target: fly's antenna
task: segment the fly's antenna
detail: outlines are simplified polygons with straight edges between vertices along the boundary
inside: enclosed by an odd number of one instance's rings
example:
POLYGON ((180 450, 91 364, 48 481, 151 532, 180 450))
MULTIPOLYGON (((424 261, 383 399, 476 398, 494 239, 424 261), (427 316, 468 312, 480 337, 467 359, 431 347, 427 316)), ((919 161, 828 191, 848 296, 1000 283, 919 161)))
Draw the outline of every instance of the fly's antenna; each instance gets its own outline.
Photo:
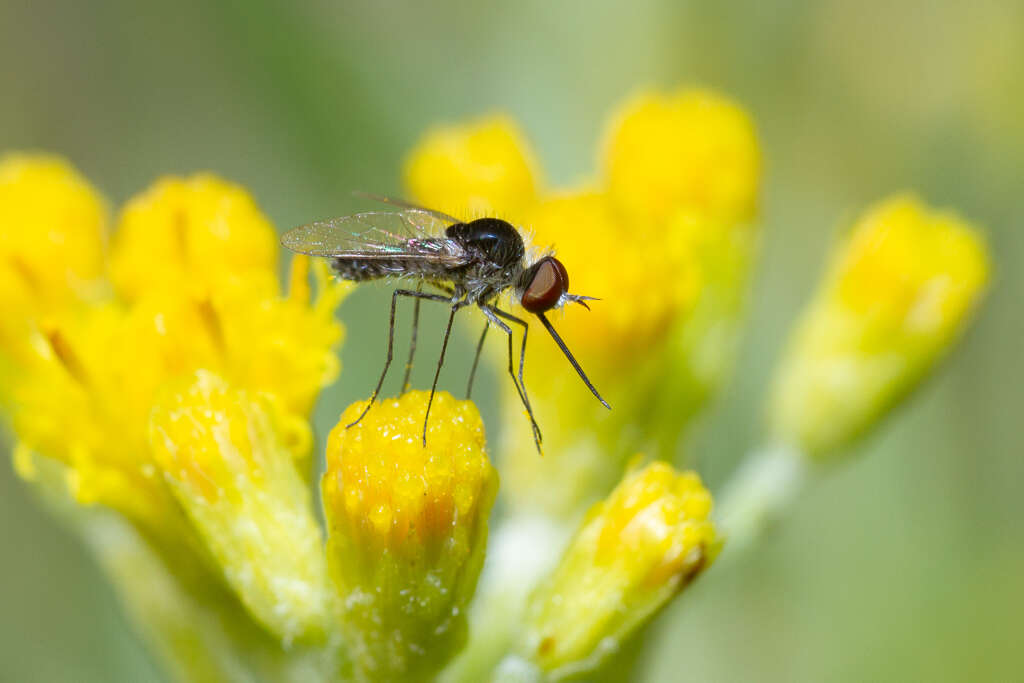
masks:
POLYGON ((593 394, 606 408, 611 409, 610 405, 603 399, 590 381, 581 367, 575 359, 564 342, 557 333, 552 325, 543 313, 536 314, 583 381, 593 394))
POLYGON ((409 202, 405 200, 367 192, 357 190, 352 192, 353 196, 379 202, 406 209, 418 210, 454 224, 463 222, 463 221, 443 212, 428 208, 409 202))
POLYGON ((586 303, 586 301, 599 301, 600 299, 596 297, 581 295, 569 294, 565 294, 564 299, 565 303, 578 303, 589 311, 590 307, 586 303))

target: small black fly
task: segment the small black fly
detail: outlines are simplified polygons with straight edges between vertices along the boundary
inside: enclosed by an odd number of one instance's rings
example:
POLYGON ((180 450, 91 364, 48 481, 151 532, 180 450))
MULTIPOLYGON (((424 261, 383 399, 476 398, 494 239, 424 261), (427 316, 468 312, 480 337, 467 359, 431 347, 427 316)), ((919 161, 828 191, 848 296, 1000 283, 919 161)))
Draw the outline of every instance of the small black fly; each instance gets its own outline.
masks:
POLYGON ((528 323, 497 306, 498 297, 510 289, 523 308, 537 316, 591 392, 606 408, 611 408, 594 387, 544 313, 573 302, 587 307, 589 297, 568 293, 569 279, 564 265, 550 254, 528 264, 523 238, 511 224, 498 218, 480 218, 467 223, 447 214, 385 197, 369 196, 402 209, 395 211, 367 212, 304 225, 285 233, 281 243, 291 251, 331 259, 336 274, 345 280, 360 281, 403 277, 418 281, 416 290, 396 289, 392 295, 386 363, 368 405, 350 427, 360 422, 378 397, 393 357, 396 302, 399 296, 414 298, 412 340, 402 389, 407 391, 416 343, 420 301, 426 300, 444 303, 451 307, 424 421, 423 442, 425 447, 427 422, 456 311, 474 304, 488 318, 476 348, 467 390, 468 399, 484 340, 491 323, 506 333, 508 339, 509 371, 530 420, 535 444, 540 451, 541 435, 526 392, 523 376, 528 323), (523 335, 517 374, 514 369, 513 334, 508 322, 523 326, 523 335), (444 293, 440 294, 421 291, 425 285, 444 293))

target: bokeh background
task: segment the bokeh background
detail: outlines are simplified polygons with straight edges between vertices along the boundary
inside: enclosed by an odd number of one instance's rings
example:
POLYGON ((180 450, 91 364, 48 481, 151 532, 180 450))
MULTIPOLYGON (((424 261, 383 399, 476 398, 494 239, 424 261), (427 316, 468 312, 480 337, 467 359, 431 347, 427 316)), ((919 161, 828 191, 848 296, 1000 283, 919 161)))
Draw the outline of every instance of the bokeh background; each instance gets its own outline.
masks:
MULTIPOLYGON (((156 3, 121 0, 0 1, 0 149, 42 149, 66 155, 117 204, 167 172, 216 171, 247 186, 280 228, 365 207, 349 195, 350 189, 397 192, 402 155, 428 126, 501 109, 517 118, 534 141, 552 180, 566 183, 590 171, 606 112, 641 85, 705 84, 738 99, 757 120, 764 153, 763 254, 752 292, 748 329, 734 379, 700 422, 691 444, 707 482, 719 487, 741 455, 757 444, 765 381, 793 319, 817 276, 828 243, 859 208, 895 190, 914 188, 933 204, 955 207, 988 229, 997 269, 990 297, 965 341, 939 373, 841 468, 803 496, 785 523, 741 560, 712 570, 667 611, 649 633, 646 678, 652 681, 1021 681, 1024 657, 1024 459, 1021 446, 1024 322, 1024 3, 1004 1, 672 2, 668 0, 486 3, 199 1, 156 3)), ((47 517, 5 467, 0 468, 0 681, 159 681, 161 676, 118 611, 113 594, 76 540, 47 517)), ((321 433, 348 402, 366 396, 376 375, 386 321, 387 289, 365 287, 341 311, 349 327, 342 377, 317 409, 321 433)), ((488 425, 496 425, 495 373, 488 372, 477 393, 488 425)), ((448 377, 464 377, 457 359, 448 377)))

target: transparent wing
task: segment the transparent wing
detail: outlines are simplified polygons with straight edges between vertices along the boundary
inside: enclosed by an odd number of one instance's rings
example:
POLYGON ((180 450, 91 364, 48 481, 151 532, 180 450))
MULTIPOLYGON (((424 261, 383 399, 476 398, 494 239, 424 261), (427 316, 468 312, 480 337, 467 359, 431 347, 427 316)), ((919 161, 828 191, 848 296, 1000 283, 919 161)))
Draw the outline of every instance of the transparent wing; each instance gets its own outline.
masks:
POLYGON ((433 260, 452 267, 466 263, 466 253, 459 244, 445 236, 445 228, 451 223, 438 215, 423 209, 407 209, 399 212, 367 212, 321 221, 298 227, 284 234, 281 241, 284 246, 293 251, 313 256, 369 260, 391 258, 405 258, 433 260))

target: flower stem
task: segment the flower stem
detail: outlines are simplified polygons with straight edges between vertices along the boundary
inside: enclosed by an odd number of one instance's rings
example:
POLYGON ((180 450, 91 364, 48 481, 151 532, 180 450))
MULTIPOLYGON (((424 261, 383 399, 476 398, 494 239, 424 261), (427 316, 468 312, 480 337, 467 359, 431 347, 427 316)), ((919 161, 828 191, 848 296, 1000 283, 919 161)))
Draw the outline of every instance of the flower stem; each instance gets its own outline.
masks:
POLYGON ((754 451, 736 471, 720 496, 718 516, 727 539, 723 552, 726 558, 736 555, 758 538, 779 519, 807 482, 810 472, 808 459, 796 449, 788 446, 775 446, 754 451))

